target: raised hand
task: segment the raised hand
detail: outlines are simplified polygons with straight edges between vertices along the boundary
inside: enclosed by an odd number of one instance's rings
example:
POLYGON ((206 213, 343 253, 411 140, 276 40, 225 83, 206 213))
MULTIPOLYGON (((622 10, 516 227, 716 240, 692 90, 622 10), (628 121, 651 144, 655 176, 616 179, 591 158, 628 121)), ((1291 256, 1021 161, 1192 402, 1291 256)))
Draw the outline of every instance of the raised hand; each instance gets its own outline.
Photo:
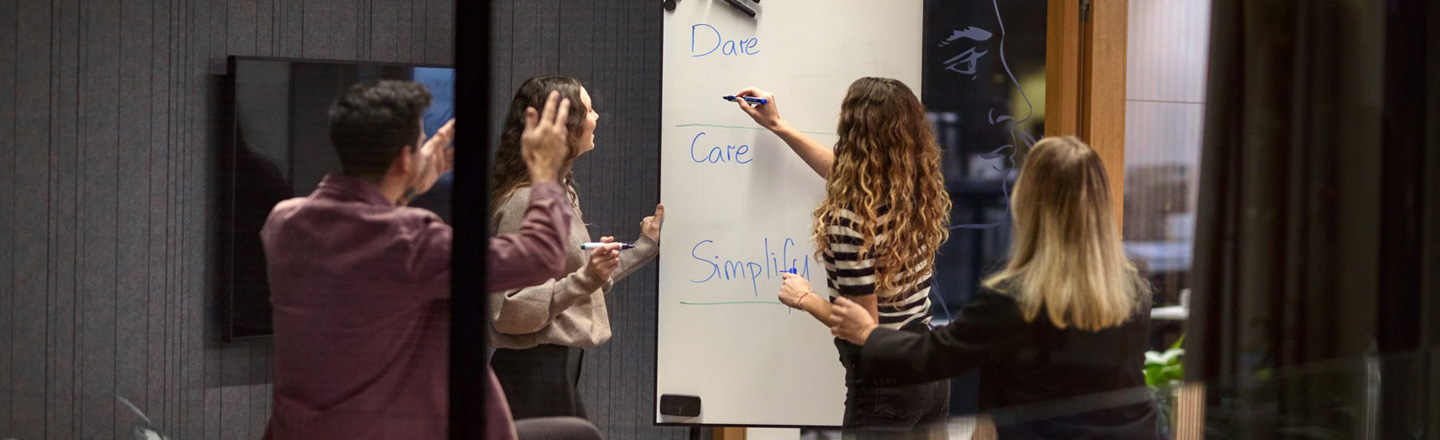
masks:
POLYGON ((664 204, 657 204, 654 215, 645 217, 641 222, 641 226, 642 234, 654 241, 658 244, 660 237, 660 233, 664 218, 664 204))
POLYGON ((753 120, 766 129, 775 130, 784 124, 784 120, 780 116, 775 94, 752 87, 743 90, 735 95, 737 98, 748 97, 763 98, 768 101, 765 105, 751 104, 740 98, 735 100, 740 109, 750 116, 753 120))
POLYGON ((454 119, 450 119, 431 137, 425 142, 420 151, 423 159, 413 194, 422 194, 429 190, 441 175, 453 168, 453 149, 449 148, 454 136, 454 119))
POLYGON ((532 182, 557 182, 560 168, 571 155, 571 147, 569 143, 569 131, 566 125, 569 115, 570 99, 560 99, 558 91, 552 91, 547 98, 543 111, 538 113, 533 107, 527 107, 525 114, 525 127, 521 136, 522 156, 529 167, 532 182))
POLYGON ((437 131, 426 143, 423 147, 431 158, 437 176, 453 169, 453 148, 450 148, 454 138, 454 128, 455 120, 452 118, 441 127, 437 131))

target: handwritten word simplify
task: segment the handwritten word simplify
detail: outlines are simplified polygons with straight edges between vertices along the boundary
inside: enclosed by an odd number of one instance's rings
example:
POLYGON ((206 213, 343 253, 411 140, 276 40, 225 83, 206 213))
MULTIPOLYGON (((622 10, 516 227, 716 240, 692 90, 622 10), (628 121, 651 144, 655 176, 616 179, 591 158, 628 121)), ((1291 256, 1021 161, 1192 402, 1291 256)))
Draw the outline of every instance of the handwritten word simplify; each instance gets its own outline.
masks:
POLYGON ((787 238, 782 241, 778 249, 779 253, 773 252, 768 237, 763 239, 763 248, 759 260, 721 258, 709 249, 714 242, 713 240, 703 240, 693 245, 691 255, 696 267, 700 268, 703 277, 690 278, 691 283, 699 284, 731 281, 750 282, 753 294, 759 297, 758 280, 762 278, 767 279, 780 279, 782 274, 794 269, 803 277, 809 278, 809 253, 799 247, 795 240, 787 238))
POLYGON ((753 161, 754 157, 748 145, 738 145, 728 144, 723 146, 715 145, 708 147, 700 143, 702 137, 707 136, 706 132, 699 132, 692 140, 690 151, 691 158, 696 163, 718 164, 723 163, 747 164, 753 161), (698 151, 701 154, 697 154, 697 145, 699 146, 698 151))
POLYGON ((704 57, 714 54, 718 51, 720 55, 729 56, 753 56, 759 54, 759 41, 757 37, 746 38, 737 40, 724 38, 718 28, 708 24, 700 23, 692 26, 691 52, 693 57, 704 57))

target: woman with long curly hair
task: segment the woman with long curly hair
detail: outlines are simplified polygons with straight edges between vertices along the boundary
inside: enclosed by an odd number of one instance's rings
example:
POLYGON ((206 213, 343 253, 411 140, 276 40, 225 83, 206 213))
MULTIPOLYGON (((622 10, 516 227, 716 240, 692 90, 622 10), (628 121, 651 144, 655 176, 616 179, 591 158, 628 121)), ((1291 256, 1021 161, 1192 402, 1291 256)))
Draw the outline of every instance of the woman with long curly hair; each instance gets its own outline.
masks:
MULTIPOLYGON (((793 128, 781 117, 774 94, 753 88, 742 91, 736 96, 768 99, 766 104, 753 105, 737 99, 740 109, 785 141, 826 183, 826 196, 814 213, 813 240, 817 248, 816 258, 825 262, 829 293, 854 300, 885 328, 911 332, 926 331, 931 318, 929 294, 936 251, 948 235, 948 220, 951 204, 939 168, 940 151, 918 97, 906 85, 894 79, 865 77, 852 83, 842 103, 838 127, 839 140, 832 150, 793 128)), ((843 427, 854 434, 880 430, 942 434, 948 409, 949 379, 904 386, 871 386, 859 383, 856 369, 860 347, 836 338, 846 376, 847 391, 843 427)), ((787 274, 779 296, 782 303, 808 312, 820 321, 829 323, 831 304, 813 292, 805 278, 787 274)))
POLYGON ((664 205, 657 205, 654 215, 643 218, 633 248, 619 253, 618 263, 602 257, 618 251, 613 244, 587 254, 580 245, 592 241, 585 223, 571 168, 577 158, 595 148, 595 130, 599 115, 587 90, 576 79, 562 76, 542 76, 529 79, 520 86, 513 98, 500 140, 492 182, 493 220, 499 234, 521 229, 530 190, 521 141, 527 107, 539 108, 553 90, 570 101, 568 127, 572 152, 562 168, 562 182, 574 210, 564 275, 541 284, 490 296, 492 340, 497 349, 490 362, 505 391, 516 419, 550 416, 586 416, 577 388, 584 350, 607 342, 612 335, 606 300, 613 285, 657 256, 664 205))

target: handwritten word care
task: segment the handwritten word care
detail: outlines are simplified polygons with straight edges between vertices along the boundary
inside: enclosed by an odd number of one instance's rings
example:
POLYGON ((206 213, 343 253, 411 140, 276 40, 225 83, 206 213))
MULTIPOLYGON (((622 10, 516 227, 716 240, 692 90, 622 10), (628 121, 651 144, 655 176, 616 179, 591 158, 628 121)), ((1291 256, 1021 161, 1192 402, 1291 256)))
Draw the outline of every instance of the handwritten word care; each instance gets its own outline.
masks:
POLYGON ((795 240, 787 238, 780 243, 778 249, 772 249, 769 237, 763 239, 763 245, 758 260, 743 258, 722 258, 712 249, 714 240, 702 240, 692 247, 691 255, 699 275, 691 278, 690 282, 698 284, 733 281, 750 282, 754 296, 759 296, 758 280, 762 278, 767 279, 780 279, 782 274, 794 270, 805 278, 809 278, 809 254, 805 248, 800 248, 795 240))
POLYGON ((702 137, 707 136, 706 132, 699 132, 692 140, 690 147, 690 157, 696 163, 719 164, 723 163, 748 164, 754 160, 754 155, 748 145, 735 145, 731 144, 723 145, 702 142, 702 137))
POLYGON ((710 24, 699 23, 692 26, 691 51, 692 57, 703 57, 715 54, 727 56, 752 56, 760 54, 758 37, 739 39, 728 39, 723 36, 720 30, 710 24))

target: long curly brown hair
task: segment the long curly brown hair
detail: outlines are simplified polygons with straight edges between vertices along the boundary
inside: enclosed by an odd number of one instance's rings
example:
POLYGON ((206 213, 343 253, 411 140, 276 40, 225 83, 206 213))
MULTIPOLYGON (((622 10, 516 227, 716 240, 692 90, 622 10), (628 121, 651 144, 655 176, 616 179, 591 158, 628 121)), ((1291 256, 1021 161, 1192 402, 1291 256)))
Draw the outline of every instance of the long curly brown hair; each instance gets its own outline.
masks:
MULTIPOLYGON (((577 155, 576 143, 580 134, 580 127, 589 111, 581 99, 581 83, 574 78, 562 76, 537 76, 529 79, 522 84, 515 93, 506 116, 495 158, 494 170, 491 181, 491 195, 492 207, 502 206, 516 189, 529 185, 529 171, 523 157, 520 139, 525 125, 524 117, 527 106, 538 110, 542 109, 551 91, 558 91, 561 99, 569 99, 570 105, 566 126, 570 133, 571 154, 563 168, 569 170, 577 155)), ((573 172, 568 172, 563 181, 570 193, 572 204, 575 200, 573 172)))
POLYGON ((876 293, 881 300, 893 298, 900 294, 896 286, 911 276, 912 269, 933 267, 936 251, 947 238, 951 202, 944 186, 939 164, 941 152, 925 114, 924 106, 907 86, 894 79, 866 77, 853 82, 843 100, 838 129, 839 140, 835 148, 835 161, 826 188, 826 197, 814 212, 815 223, 813 237, 821 257, 828 244, 828 227, 839 223, 840 211, 849 210, 859 218, 854 227, 863 239, 860 258, 875 258, 876 293))

